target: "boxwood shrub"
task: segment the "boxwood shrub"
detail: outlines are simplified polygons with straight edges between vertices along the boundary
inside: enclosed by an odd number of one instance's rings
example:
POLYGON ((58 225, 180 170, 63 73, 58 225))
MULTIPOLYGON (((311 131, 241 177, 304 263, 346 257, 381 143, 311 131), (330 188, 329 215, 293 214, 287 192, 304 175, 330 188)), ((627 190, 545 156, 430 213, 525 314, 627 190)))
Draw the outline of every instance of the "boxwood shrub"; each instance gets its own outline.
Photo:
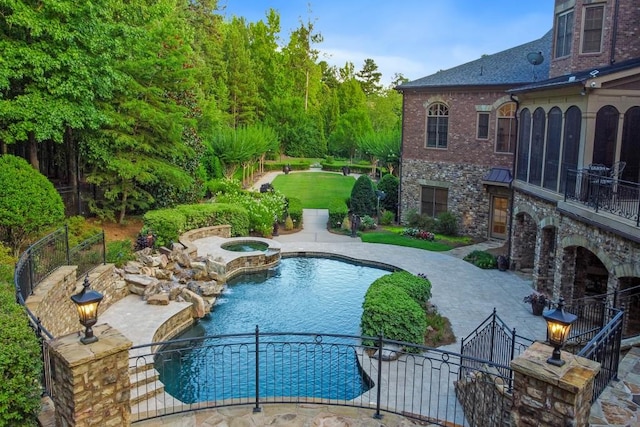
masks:
POLYGON ((150 231, 156 236, 155 246, 168 246, 173 242, 177 242, 179 236, 187 230, 186 226, 187 222, 185 214, 176 209, 170 209, 163 209, 148 211, 143 217, 144 225, 142 233, 145 234, 150 231))
MULTIPOLYGON (((377 279, 368 289, 363 302, 363 312, 361 320, 361 333, 366 336, 377 336, 381 333, 387 338, 419 345, 423 345, 427 326, 427 322, 424 307, 431 294, 431 285, 428 280, 405 272, 395 272, 377 279)), ((373 341, 365 340, 364 345, 373 345, 373 341)))
POLYGON ((497 268, 497 260, 495 256, 488 252, 484 251, 475 250, 470 253, 464 257, 464 260, 471 263, 480 268, 485 269, 493 269, 497 268))
POLYGON ((298 228, 302 227, 303 215, 303 206, 301 200, 297 198, 288 198, 288 213, 292 220, 294 224, 294 228, 298 228))
POLYGON ((348 207, 346 203, 343 199, 335 199, 330 202, 328 209, 329 211, 329 228, 340 228, 344 219, 348 214, 348 207))

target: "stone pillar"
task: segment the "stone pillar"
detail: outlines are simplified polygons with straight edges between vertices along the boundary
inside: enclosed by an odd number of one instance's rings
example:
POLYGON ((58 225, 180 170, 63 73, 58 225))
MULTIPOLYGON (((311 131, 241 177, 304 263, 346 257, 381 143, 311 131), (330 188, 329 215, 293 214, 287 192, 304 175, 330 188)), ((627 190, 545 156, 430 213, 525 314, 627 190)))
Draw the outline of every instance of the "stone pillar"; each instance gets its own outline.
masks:
POLYGON ((545 361, 551 356, 553 348, 543 343, 536 342, 519 357, 510 362, 514 373, 514 404, 512 412, 513 425, 520 427, 546 427, 587 426, 591 407, 591 400, 595 378, 600 369, 600 364, 596 362, 564 352, 561 357, 566 363, 560 367, 549 364, 545 361))
POLYGON ((56 427, 81 426, 129 426, 131 422, 130 393, 130 381, 128 369, 129 351, 133 343, 110 325, 104 324, 93 328, 95 336, 99 338, 97 342, 85 345, 79 341, 80 335, 75 333, 55 339, 50 343, 50 354, 52 366, 53 385, 52 396, 56 410, 56 427))

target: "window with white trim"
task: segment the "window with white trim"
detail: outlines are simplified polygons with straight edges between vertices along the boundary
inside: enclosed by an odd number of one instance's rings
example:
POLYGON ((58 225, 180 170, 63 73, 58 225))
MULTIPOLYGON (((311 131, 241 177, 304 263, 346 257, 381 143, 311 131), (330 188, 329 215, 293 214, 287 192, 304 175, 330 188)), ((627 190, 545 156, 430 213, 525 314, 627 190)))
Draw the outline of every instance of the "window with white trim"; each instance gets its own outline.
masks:
POLYGON ((584 21, 582 37, 582 53, 597 53, 601 52, 602 46, 603 27, 604 17, 604 5, 598 5, 584 8, 584 21))
POLYGON ((447 106, 442 103, 436 103, 428 106, 427 119, 426 146, 429 148, 447 148, 448 120, 449 112, 447 106))
POLYGON ((556 21, 555 48, 555 53, 554 57, 557 58, 570 55, 571 53, 573 30, 574 12, 571 10, 558 15, 557 14, 556 21))

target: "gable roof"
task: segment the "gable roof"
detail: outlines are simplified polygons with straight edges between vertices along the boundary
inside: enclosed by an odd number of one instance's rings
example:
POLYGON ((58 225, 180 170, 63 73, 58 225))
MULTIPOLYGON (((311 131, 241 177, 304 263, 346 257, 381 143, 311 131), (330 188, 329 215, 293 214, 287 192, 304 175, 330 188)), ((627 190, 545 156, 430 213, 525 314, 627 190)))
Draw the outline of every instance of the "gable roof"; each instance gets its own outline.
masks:
POLYGON ((527 84, 535 81, 548 79, 549 73, 550 57, 552 41, 552 31, 550 30, 540 39, 490 55, 486 55, 476 60, 412 81, 397 86, 396 90, 460 86, 486 86, 527 84), (540 52, 545 59, 540 65, 534 66, 527 60, 527 53, 540 52))

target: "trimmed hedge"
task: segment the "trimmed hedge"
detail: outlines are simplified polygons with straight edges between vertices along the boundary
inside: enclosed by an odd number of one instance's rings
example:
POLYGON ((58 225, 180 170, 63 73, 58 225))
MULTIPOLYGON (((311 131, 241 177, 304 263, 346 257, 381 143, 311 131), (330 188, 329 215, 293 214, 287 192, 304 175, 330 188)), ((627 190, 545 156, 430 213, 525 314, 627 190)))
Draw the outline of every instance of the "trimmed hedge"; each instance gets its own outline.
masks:
POLYGON ((299 171, 306 170, 310 169, 311 165, 310 161, 297 161, 292 163, 285 161, 286 162, 265 163, 264 167, 265 171, 282 171, 285 165, 290 165, 291 170, 295 170, 299 171))
POLYGON ((177 241, 179 236, 186 231, 202 227, 227 224, 231 225, 231 236, 239 236, 248 235, 249 229, 249 219, 248 212, 240 206, 218 203, 207 204, 180 205, 173 209, 164 209, 149 211, 143 216, 144 224, 143 235, 150 231, 156 236, 156 246, 166 246, 177 241))
MULTIPOLYGON (((366 336, 377 336, 381 333, 387 338, 419 345, 423 345, 427 326, 427 321, 424 308, 431 295, 431 284, 427 279, 415 276, 407 272, 395 272, 377 279, 368 289, 363 303, 363 312, 361 320, 361 333, 366 336)), ((373 341, 365 340, 363 345, 373 345, 373 341)))
POLYGON ((303 219, 303 208, 301 200, 297 198, 288 198, 288 213, 292 220, 294 225, 294 228, 298 228, 302 227, 303 219))
POLYGON ((34 332, 29 325, 28 318, 23 308, 16 303, 15 291, 12 285, 0 281, 0 342, 2 346, 0 353, 0 408, 0 426, 34 426, 38 425, 36 417, 41 405, 40 396, 40 379, 42 367, 42 358, 39 344, 34 332))
POLYGON ((350 206, 352 212, 359 216, 363 216, 367 215, 372 216, 376 216, 377 199, 374 185, 370 178, 366 175, 361 175, 356 181, 351 191, 350 206))
POLYGON ((342 223, 344 219, 348 214, 349 209, 345 201, 340 199, 335 199, 330 202, 328 209, 329 211, 329 228, 341 228, 342 223))

